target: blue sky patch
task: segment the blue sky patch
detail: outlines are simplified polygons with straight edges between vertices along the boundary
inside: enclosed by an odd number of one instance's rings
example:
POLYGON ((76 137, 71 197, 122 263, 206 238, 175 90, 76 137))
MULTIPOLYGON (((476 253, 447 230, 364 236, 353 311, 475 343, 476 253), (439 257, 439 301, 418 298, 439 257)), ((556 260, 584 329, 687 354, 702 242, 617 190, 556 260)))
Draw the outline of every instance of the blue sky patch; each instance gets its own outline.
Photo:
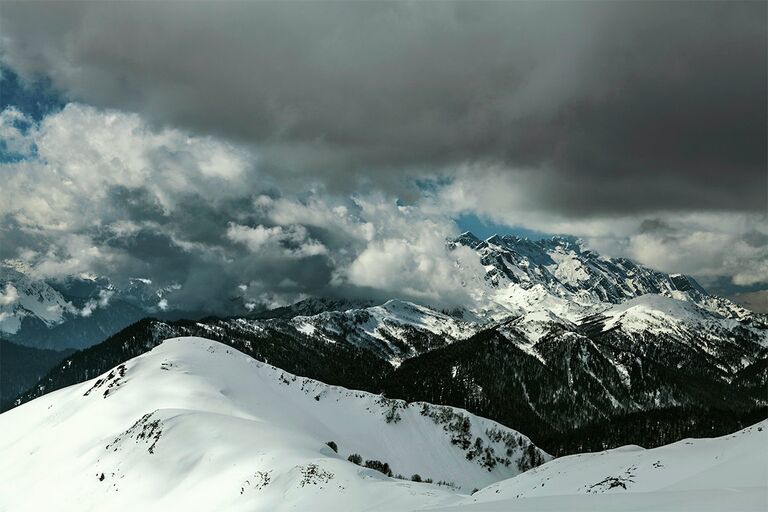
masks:
POLYGON ((478 216, 474 214, 463 214, 454 219, 461 231, 470 231, 479 238, 484 239, 496 234, 503 235, 514 235, 531 239, 536 240, 548 237, 552 235, 538 231, 496 223, 487 218, 478 216))
POLYGON ((47 115, 62 109, 66 102, 65 98, 56 92, 49 79, 42 79, 31 82, 23 80, 12 70, 6 67, 0 66, 0 110, 4 110, 11 105, 37 122, 47 115))

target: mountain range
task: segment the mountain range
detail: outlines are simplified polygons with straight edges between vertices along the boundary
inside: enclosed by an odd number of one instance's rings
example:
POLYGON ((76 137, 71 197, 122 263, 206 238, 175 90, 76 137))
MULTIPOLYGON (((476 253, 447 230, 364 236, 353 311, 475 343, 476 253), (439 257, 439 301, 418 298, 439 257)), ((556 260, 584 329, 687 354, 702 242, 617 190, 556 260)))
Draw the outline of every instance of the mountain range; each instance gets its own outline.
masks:
POLYGON ((464 246, 476 251, 485 272, 465 283, 473 298, 463 307, 444 308, 395 299, 384 302, 310 299, 291 306, 237 317, 171 321, 151 318, 130 326, 102 342, 68 356, 24 394, 1 397, 6 409, 63 387, 82 382, 157 346, 164 339, 177 336, 198 336, 217 340, 289 372, 325 382, 398 398, 457 406, 525 432, 551 453, 558 454, 637 443, 655 447, 677 436, 700 434, 696 425, 712 427, 705 433, 733 431, 759 415, 768 404, 764 388, 768 379, 768 322, 765 315, 753 313, 723 298, 709 295, 691 276, 664 274, 620 258, 604 258, 570 236, 531 241, 520 237, 494 236, 482 241, 466 232, 446 243, 449 251, 464 246), (613 436, 610 425, 638 420, 638 415, 655 418, 644 433, 620 428, 621 436, 613 436), (716 424, 692 420, 704 417, 720 418, 716 424))

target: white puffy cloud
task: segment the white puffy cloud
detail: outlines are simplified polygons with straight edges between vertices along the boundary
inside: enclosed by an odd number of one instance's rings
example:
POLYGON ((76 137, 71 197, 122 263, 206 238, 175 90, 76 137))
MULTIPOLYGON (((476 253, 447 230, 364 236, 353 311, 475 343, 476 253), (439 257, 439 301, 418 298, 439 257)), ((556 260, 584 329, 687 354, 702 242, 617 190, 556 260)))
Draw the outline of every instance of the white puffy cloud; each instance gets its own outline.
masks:
POLYGON ((655 268, 669 272, 680 272, 692 274, 706 281, 729 275, 734 285, 747 286, 768 283, 768 217, 756 215, 720 214, 699 214, 678 217, 677 219, 661 223, 654 223, 655 229, 641 229, 640 233, 630 235, 627 250, 629 256, 655 268))
MULTIPOLYGON (((24 159, 0 163, 3 185, 0 189, 0 214, 6 238, 2 249, 24 252, 27 260, 34 260, 37 274, 52 277, 93 270, 95 261, 105 266, 125 264, 126 254, 112 245, 93 240, 106 230, 118 239, 134 236, 149 228, 163 230, 180 248, 201 247, 187 231, 160 227, 199 207, 206 207, 238 198, 256 181, 268 182, 252 170, 257 157, 253 153, 209 137, 194 137, 180 130, 151 128, 138 115, 114 111, 106 111, 70 102, 63 110, 44 117, 38 125, 25 118, 27 130, 14 132, 13 148, 36 148, 26 152, 24 159), (31 247, 37 239, 40 247, 31 247)), ((19 112, 9 107, 0 116, 0 128, 4 134, 14 129, 12 121, 19 119, 19 112)))
POLYGON ((111 298, 114 294, 114 290, 101 289, 99 291, 98 298, 95 298, 88 301, 79 312, 80 315, 84 317, 90 317, 95 309, 107 307, 111 298))
POLYGON ((454 304, 466 304, 469 300, 472 290, 466 286, 476 282, 472 277, 482 272, 477 256, 468 249, 462 248, 450 254, 446 248, 444 238, 440 236, 440 231, 422 237, 392 238, 372 241, 352 262, 347 271, 347 279, 353 284, 387 292, 394 297, 414 298, 431 303, 454 304))
POLYGON ((33 153, 34 146, 30 138, 25 135, 24 129, 32 124, 31 120, 23 113, 13 106, 12 105, 0 112, 0 148, 11 155, 19 157, 28 156, 33 153))
MULTIPOLYGON (((72 103, 59 112, 45 117, 39 126, 33 126, 17 146, 34 145, 38 153, 25 161, 1 164, 6 181, 0 192, 0 212, 16 211, 26 224, 50 230, 74 228, 111 220, 106 216, 110 190, 115 187, 146 188, 165 212, 178 208, 183 197, 193 194, 203 194, 213 200, 240 194, 254 159, 253 155, 229 144, 206 137, 192 137, 183 132, 171 129, 153 130, 136 115, 104 110, 72 103)), ((7 110, 2 116, 16 115, 7 110)))
MULTIPOLYGON (((468 300, 483 271, 470 249, 447 252, 444 241, 459 231, 453 219, 465 212, 488 218, 497 223, 552 233, 573 234, 585 238, 590 246, 609 255, 628 256, 652 267, 704 277, 728 276, 738 285, 766 283, 766 224, 764 216, 746 213, 677 215, 671 212, 573 216, 555 212, 538 202, 530 190, 543 187, 551 180, 525 168, 514 171, 479 162, 443 170, 405 205, 392 195, 374 188, 348 196, 334 194, 321 184, 308 182, 301 195, 279 188, 260 170, 258 153, 211 137, 196 137, 177 129, 151 127, 137 115, 72 104, 23 130, 14 128, 18 112, 8 110, 0 116, 24 159, 0 164, 4 181, 0 191, 0 258, 21 258, 31 264, 38 275, 52 278, 92 271, 117 279, 143 275, 160 286, 181 283, 162 304, 168 307, 227 309, 233 297, 242 297, 245 304, 282 305, 308 296, 349 295, 382 298, 398 297, 436 304, 457 304, 468 300)), ((80 313, 86 315, 99 305, 98 300, 80 313)))
POLYGON ((257 226, 253 228, 239 225, 231 224, 227 231, 227 236, 234 241, 246 244, 251 251, 258 252, 271 241, 278 238, 282 235, 283 231, 281 227, 266 228, 263 226, 257 226))
POLYGON ((244 244, 254 253, 265 255, 276 253, 286 257, 300 258, 327 254, 328 250, 322 243, 311 238, 304 226, 298 225, 266 227, 262 225, 251 227, 235 224, 230 224, 227 230, 227 237, 236 242, 244 244))
POLYGON ((18 291, 12 283, 6 283, 4 290, 0 291, 0 306, 8 306, 17 302, 19 298, 18 291))
MULTIPOLYGON (((23 160, 1 164, 7 178, 0 192, 0 215, 9 222, 0 232, 3 249, 16 249, 1 256, 26 259, 39 277, 59 277, 86 272, 104 273, 119 280, 142 274, 161 286, 178 281, 187 294, 218 296, 222 308, 232 296, 241 296, 251 302, 277 304, 312 295, 367 294, 382 298, 395 295, 404 298, 455 302, 462 294, 462 278, 456 271, 456 254, 447 254, 444 240, 458 231, 446 212, 431 212, 422 205, 400 206, 392 196, 374 190, 351 197, 338 197, 319 185, 300 195, 286 195, 258 170, 258 154, 210 137, 194 137, 180 130, 152 128, 136 114, 102 110, 72 103, 19 134, 19 144, 37 148, 23 160), (241 283, 249 283, 247 291, 237 288, 241 283)), ((100 304, 95 300, 79 313, 87 316, 100 304)), ((169 303, 182 304, 178 290, 169 295, 169 303)))

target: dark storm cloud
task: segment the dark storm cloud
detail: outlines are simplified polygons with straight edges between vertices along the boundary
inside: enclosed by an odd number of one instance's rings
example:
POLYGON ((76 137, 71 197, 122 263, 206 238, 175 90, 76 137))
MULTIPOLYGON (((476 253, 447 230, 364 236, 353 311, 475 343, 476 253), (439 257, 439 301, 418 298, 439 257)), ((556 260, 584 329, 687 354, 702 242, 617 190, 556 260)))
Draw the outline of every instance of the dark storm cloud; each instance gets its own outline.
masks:
POLYGON ((337 188, 352 188, 368 183, 382 187, 399 187, 401 170, 430 172, 465 161, 498 161, 519 173, 519 181, 543 208, 582 215, 662 209, 711 209, 756 210, 765 208, 766 172, 766 6, 765 2, 309 3, 282 2, 172 3, 45 3, 6 4, 1 11, 5 60, 20 72, 45 75, 72 97, 96 104, 138 111, 150 119, 254 144, 263 156, 263 168, 299 183, 309 174, 337 188))
POLYGON ((116 218, 125 219, 142 222, 149 221, 162 224, 169 221, 162 207, 156 197, 149 192, 146 188, 130 188, 123 186, 113 186, 107 191, 108 203, 114 211, 112 213, 116 218))
POLYGON ((675 231, 669 224, 662 220, 657 218, 652 218, 650 219, 644 219, 640 224, 638 228, 638 232, 642 234, 648 233, 657 234, 673 234, 675 231))
POLYGON ((220 235, 226 233, 227 223, 215 224, 215 215, 202 216, 209 228, 205 233, 200 227, 191 230, 191 224, 177 221, 186 216, 177 212, 169 216, 170 221, 157 229, 146 227, 132 233, 118 233, 108 227, 88 232, 94 245, 114 257, 94 261, 89 270, 100 275, 107 275, 119 285, 125 285, 131 277, 149 277, 158 285, 180 284, 181 287, 165 295, 175 309, 224 313, 242 310, 242 302, 232 301, 243 295, 237 286, 256 282, 256 288, 249 293, 251 300, 259 303, 259 293, 282 292, 293 299, 300 294, 312 294, 320 296, 332 296, 341 293, 330 286, 332 265, 326 256, 315 256, 298 259, 285 258, 282 253, 266 250, 254 253, 220 235), (194 249, 182 247, 173 238, 188 240, 196 235, 205 239, 205 243, 194 249))
POLYGON ((762 233, 756 230, 752 230, 745 233, 744 238, 746 243, 753 247, 761 247, 768 246, 768 234, 762 233))
POLYGON ((48 245, 44 236, 32 234, 25 230, 22 225, 12 213, 5 213, 0 216, 0 261, 7 259, 12 259, 20 257, 19 249, 29 249, 38 250, 48 245))

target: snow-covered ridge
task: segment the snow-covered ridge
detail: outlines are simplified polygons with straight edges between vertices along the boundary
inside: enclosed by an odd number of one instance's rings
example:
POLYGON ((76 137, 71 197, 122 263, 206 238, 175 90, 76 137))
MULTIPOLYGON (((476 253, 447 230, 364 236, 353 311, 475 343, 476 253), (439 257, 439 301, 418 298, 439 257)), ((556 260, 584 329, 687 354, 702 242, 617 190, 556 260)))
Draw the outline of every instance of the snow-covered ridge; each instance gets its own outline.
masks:
POLYGON ((476 323, 464 321, 426 307, 402 300, 390 300, 383 304, 367 308, 325 312, 312 316, 298 316, 291 319, 291 324, 299 331, 307 335, 317 335, 334 343, 338 338, 368 349, 394 364, 398 364, 404 359, 458 340, 467 338, 476 333, 479 327, 476 323), (413 344, 417 339, 422 340, 419 344, 413 344))
POLYGON ((176 338, 89 381, 47 395, 0 415, 0 511, 74 510, 81 511, 122 510, 279 511, 391 511, 442 510, 454 512, 532 510, 765 510, 768 493, 768 468, 764 460, 768 421, 718 439, 687 440, 652 450, 632 447, 556 459, 520 474, 530 463, 550 460, 523 435, 458 409, 421 403, 410 404, 298 377, 250 358, 225 345, 201 338, 176 338), (365 464, 398 473, 454 483, 439 485, 387 477, 381 472, 346 460, 357 453, 365 464))
POLYGON ((712 439, 688 439, 650 450, 631 446, 601 452, 562 457, 518 476, 492 485, 475 494, 461 505, 444 509, 453 511, 490 510, 714 510, 765 510, 768 505, 768 465, 765 460, 768 443, 768 420, 729 435, 712 439))
POLYGON ((517 474, 552 457, 534 447, 524 435, 456 408, 386 399, 381 396, 328 385, 293 375, 255 360, 223 344, 201 338, 176 338, 87 382, 59 390, 0 415, 0 510, 39 510, 53 508, 72 510, 160 510, 172 503, 173 509, 218 510, 323 510, 337 510, 341 502, 348 510, 362 509, 364 504, 393 504, 394 510, 403 510, 461 490, 465 492, 517 474), (379 461, 408 480, 386 478, 382 473, 348 462, 351 455, 358 453, 363 461, 379 461), (409 482, 414 474, 445 484, 441 486, 409 482), (43 486, 46 493, 33 492, 43 486), (338 453, 328 445, 332 440, 338 453))

